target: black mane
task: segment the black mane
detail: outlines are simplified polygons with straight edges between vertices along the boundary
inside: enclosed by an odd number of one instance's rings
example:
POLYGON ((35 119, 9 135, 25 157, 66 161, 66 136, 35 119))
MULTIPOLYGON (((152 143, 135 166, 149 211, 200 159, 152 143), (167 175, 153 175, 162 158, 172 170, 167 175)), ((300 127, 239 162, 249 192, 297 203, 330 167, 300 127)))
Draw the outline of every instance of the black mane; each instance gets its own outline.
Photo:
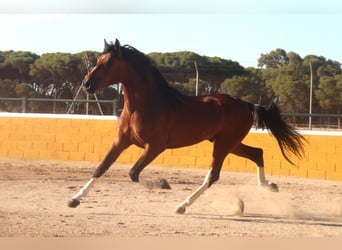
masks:
MULTIPOLYGON (((155 64, 148 56, 131 46, 129 45, 123 45, 125 46, 120 46, 121 50, 121 54, 122 58, 130 63, 133 67, 142 77, 146 79, 149 72, 155 79, 155 80, 159 87, 159 90, 163 93, 168 97, 174 97, 178 100, 182 99, 182 94, 177 90, 169 85, 167 81, 155 64)), ((109 53, 116 54, 117 52, 114 44, 110 43, 109 45, 105 47, 103 53, 109 53)))

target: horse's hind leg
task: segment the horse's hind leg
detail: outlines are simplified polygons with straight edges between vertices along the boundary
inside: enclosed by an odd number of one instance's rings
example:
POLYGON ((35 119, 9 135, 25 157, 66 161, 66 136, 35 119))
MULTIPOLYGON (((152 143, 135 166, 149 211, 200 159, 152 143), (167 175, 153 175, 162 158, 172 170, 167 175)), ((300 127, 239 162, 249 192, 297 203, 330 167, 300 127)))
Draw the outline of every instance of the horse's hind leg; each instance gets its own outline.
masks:
POLYGON ((205 178, 201 186, 193 193, 189 196, 176 208, 175 212, 179 214, 184 214, 187 206, 190 206, 202 193, 210 187, 210 182, 212 178, 212 169, 210 169, 205 178))
MULTIPOLYGON (((205 178, 201 186, 193 193, 189 196, 177 207, 175 212, 179 214, 181 214, 185 213, 186 207, 190 206, 193 202, 213 184, 219 179, 219 177, 222 165, 225 158, 229 152, 231 146, 233 145, 227 145, 225 141, 226 140, 222 140, 216 139, 214 143, 214 147, 213 158, 210 169, 205 178)), ((243 211, 243 203, 241 200, 239 204, 240 208, 239 207, 240 211, 241 214, 243 211)))
POLYGON ((77 207, 80 203, 80 198, 86 195, 94 184, 97 179, 105 173, 121 153, 123 150, 127 148, 130 144, 128 141, 124 140, 117 139, 113 144, 112 148, 110 150, 102 162, 98 167, 94 173, 92 178, 82 187, 80 191, 71 198, 72 199, 68 201, 68 206, 73 208, 77 207))
POLYGON ((277 192, 278 188, 276 184, 268 181, 266 179, 264 169, 263 151, 261 148, 257 148, 245 145, 241 143, 231 152, 231 153, 241 157, 243 157, 255 162, 257 170, 257 177, 258 185, 260 186, 269 188, 272 191, 277 192))

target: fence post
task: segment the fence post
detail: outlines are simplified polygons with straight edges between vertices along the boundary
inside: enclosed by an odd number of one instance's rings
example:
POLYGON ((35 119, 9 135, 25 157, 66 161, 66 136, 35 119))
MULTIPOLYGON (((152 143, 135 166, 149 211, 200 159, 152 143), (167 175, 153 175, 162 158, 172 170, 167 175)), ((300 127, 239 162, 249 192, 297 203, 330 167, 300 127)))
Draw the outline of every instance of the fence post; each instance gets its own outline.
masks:
POLYGON ((117 108, 117 99, 116 97, 113 101, 113 115, 116 116, 118 115, 117 108))
POLYGON ((26 113, 27 101, 27 97, 23 97, 21 98, 22 108, 22 113, 26 113))

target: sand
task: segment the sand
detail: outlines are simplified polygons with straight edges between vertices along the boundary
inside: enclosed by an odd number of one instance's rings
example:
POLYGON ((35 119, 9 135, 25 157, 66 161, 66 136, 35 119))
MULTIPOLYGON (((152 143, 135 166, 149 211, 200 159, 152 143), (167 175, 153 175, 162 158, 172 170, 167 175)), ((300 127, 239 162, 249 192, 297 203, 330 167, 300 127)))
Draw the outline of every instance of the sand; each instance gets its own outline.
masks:
POLYGON ((233 237, 237 236, 262 237, 331 237, 342 236, 342 182, 274 176, 268 178, 278 184, 280 192, 276 193, 257 187, 255 173, 242 173, 222 172, 220 180, 208 190, 182 215, 174 213, 175 208, 201 184, 207 172, 205 169, 197 169, 150 166, 143 171, 141 176, 146 179, 155 180, 165 177, 171 186, 171 190, 159 189, 148 190, 141 184, 131 182, 128 175, 130 166, 114 164, 108 171, 95 185, 88 195, 82 199, 79 208, 69 208, 66 203, 90 178, 98 164, 85 162, 65 162, 26 160, 0 158, 0 236, 78 237, 83 236, 138 237, 184 237, 188 236, 213 237, 233 237), (245 207, 244 214, 240 216, 236 215, 239 199, 243 200, 245 207))

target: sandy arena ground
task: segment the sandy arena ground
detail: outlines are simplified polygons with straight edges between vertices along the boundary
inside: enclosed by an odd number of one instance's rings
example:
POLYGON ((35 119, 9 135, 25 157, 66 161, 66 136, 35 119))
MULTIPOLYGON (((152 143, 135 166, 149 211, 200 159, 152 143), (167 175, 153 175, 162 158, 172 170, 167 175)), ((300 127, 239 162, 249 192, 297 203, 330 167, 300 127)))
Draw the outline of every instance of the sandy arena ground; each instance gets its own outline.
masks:
POLYGON ((129 166, 115 165, 97 182, 87 197, 83 198, 78 208, 68 208, 67 202, 90 178, 97 165, 93 163, 74 162, 30 161, 0 158, 0 236, 126 236, 130 237, 153 236, 175 237, 182 236, 207 236, 298 237, 321 237, 342 236, 342 182, 337 182, 273 176, 268 178, 278 184, 280 192, 276 194, 256 187, 256 174, 222 172, 221 179, 189 208, 184 215, 175 214, 174 209, 202 183, 207 170, 157 167, 147 167, 140 176, 152 180, 166 178, 171 186, 171 190, 154 189, 150 191, 140 184, 131 182, 128 176, 129 166), (243 216, 234 215, 239 197, 244 201, 245 209, 243 216))

